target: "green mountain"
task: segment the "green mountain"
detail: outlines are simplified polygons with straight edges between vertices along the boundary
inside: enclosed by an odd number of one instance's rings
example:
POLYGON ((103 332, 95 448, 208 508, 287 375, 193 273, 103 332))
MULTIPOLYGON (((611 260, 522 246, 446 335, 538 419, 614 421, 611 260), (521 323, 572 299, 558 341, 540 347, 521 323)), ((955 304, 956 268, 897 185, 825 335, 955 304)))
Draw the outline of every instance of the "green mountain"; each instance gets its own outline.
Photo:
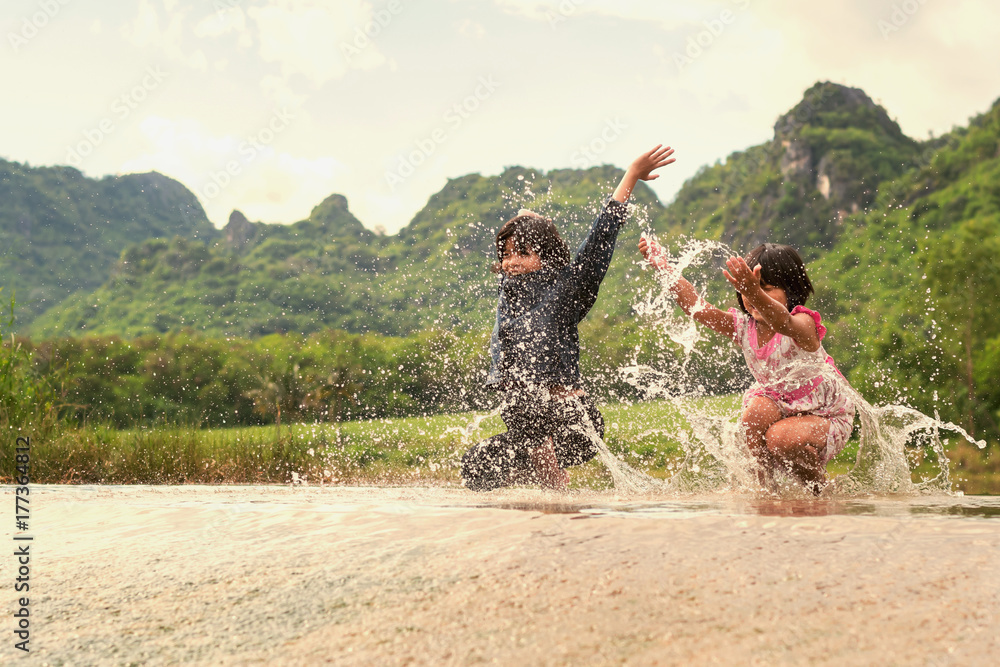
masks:
POLYGON ((882 184, 870 212, 847 217, 838 245, 811 267, 820 285, 829 285, 819 296, 833 324, 838 356, 852 370, 851 380, 870 397, 893 399, 901 394, 928 411, 949 403, 958 409, 960 421, 971 430, 986 427, 996 434, 1000 427, 1000 322, 995 311, 1000 299, 1000 147, 1000 99, 990 110, 928 145, 918 165, 892 182, 882 184))
MULTIPOLYGON (((309 333, 329 328, 403 336, 432 326, 463 329, 487 325, 493 313, 496 280, 489 269, 494 260, 493 241, 497 227, 525 205, 556 219, 572 248, 582 242, 603 199, 610 194, 623 172, 606 165, 585 171, 557 170, 547 173, 512 166, 495 178, 473 174, 449 181, 396 237, 380 237, 365 229, 349 210, 345 197, 333 194, 313 210, 308 219, 289 225, 253 223, 234 211, 220 241, 210 245, 176 236, 172 241, 154 240, 126 249, 109 280, 85 299, 71 299, 38 319, 31 331, 35 336, 72 335, 140 335, 189 328, 215 336, 255 337, 272 333, 309 333)), ((632 224, 621 233, 620 245, 629 247, 617 255, 605 291, 616 296, 601 301, 601 314, 627 315, 633 292, 621 287, 633 272, 640 226, 632 224)), ((634 196, 647 210, 662 212, 662 207, 643 183, 634 196)))
MULTIPOLYGON (((255 337, 277 332, 309 333, 330 327, 403 336, 433 326, 465 330, 489 325, 496 283, 489 272, 495 229, 521 207, 536 209, 556 220, 572 248, 583 238, 601 201, 611 192, 623 172, 607 165, 583 171, 570 169, 547 172, 512 166, 497 176, 466 175, 449 181, 396 237, 380 237, 366 230, 348 209, 346 199, 334 194, 315 208, 308 219, 289 225, 252 223, 235 211, 220 240, 207 246, 187 230, 176 229, 173 240, 163 240, 165 224, 146 237, 161 237, 127 249, 104 276, 94 270, 92 282, 104 283, 84 299, 71 297, 39 318, 29 330, 35 336, 105 334, 131 336, 189 328, 212 335, 255 337)), ((635 247, 641 225, 672 233, 720 239, 740 249, 766 239, 796 244, 812 259, 834 245, 850 214, 870 208, 880 183, 897 177, 918 162, 922 146, 901 133, 897 124, 860 90, 823 82, 807 90, 802 101, 776 122, 773 141, 730 155, 726 161, 703 169, 685 185, 667 208, 643 184, 636 192, 639 222, 627 225, 595 314, 627 317, 635 293, 625 283, 635 278, 635 247)))
POLYGON ((378 266, 378 243, 374 234, 365 229, 348 210, 346 200, 335 194, 316 207, 308 219, 292 225, 251 223, 238 211, 233 213, 220 241, 211 245, 181 237, 151 240, 125 249, 108 282, 83 300, 72 299, 40 318, 33 329, 42 334, 116 334, 130 336, 190 328, 222 335, 256 336, 288 330, 314 331, 327 326, 356 330, 356 315, 366 307, 372 279, 378 266))
POLYGON ((22 328, 36 316, 73 294, 88 293, 106 282, 123 248, 149 238, 182 236, 194 239, 210 240, 218 235, 194 195, 179 183, 155 172, 91 180, 72 167, 36 168, 0 159, 0 283, 5 289, 5 296, 15 291, 18 303, 17 314, 22 328))
POLYGON ((732 154, 724 162, 703 168, 685 184, 667 210, 673 231, 722 241, 738 249, 748 250, 765 241, 784 243, 800 248, 813 257, 832 247, 843 230, 846 216, 870 208, 881 183, 892 180, 916 166, 923 150, 920 143, 905 136, 895 122, 861 90, 827 82, 818 83, 805 92, 803 100, 776 122, 772 141, 732 154))

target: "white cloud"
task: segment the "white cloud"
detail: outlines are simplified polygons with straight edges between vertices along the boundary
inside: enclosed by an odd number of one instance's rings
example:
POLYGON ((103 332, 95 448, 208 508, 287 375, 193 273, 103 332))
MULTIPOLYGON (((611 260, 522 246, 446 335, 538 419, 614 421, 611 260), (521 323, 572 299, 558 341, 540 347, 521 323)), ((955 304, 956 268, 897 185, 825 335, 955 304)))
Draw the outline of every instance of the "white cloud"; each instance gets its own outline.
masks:
POLYGON ((161 15, 149 0, 140 0, 137 14, 131 23, 126 23, 121 29, 122 36, 134 46, 141 48, 153 48, 161 51, 172 60, 183 63, 196 70, 204 71, 208 70, 208 60, 203 50, 186 48, 182 43, 184 38, 183 29, 185 13, 181 11, 170 13, 174 8, 172 3, 166 3, 169 19, 166 27, 161 27, 161 15))
POLYGON ((256 23, 260 38, 260 56, 265 62, 278 63, 285 78, 300 74, 317 87, 329 81, 341 78, 351 69, 374 69, 385 63, 386 59, 378 49, 376 41, 381 31, 389 29, 390 23, 375 21, 372 6, 361 0, 342 0, 328 5, 307 0, 280 0, 264 7, 253 7, 248 10, 248 16, 256 23))
POLYGON ((233 209, 238 208, 251 219, 272 222, 293 222, 306 217, 314 206, 337 190, 338 181, 348 172, 339 161, 331 157, 308 158, 277 150, 270 144, 252 144, 245 138, 232 135, 214 135, 193 119, 174 120, 161 117, 148 117, 139 125, 145 144, 143 153, 121 164, 120 172, 158 171, 182 182, 197 195, 211 220, 218 225, 224 224, 233 209))
POLYGON ((506 13, 537 21, 547 21, 555 27, 570 19, 589 15, 616 18, 644 22, 657 22, 663 29, 671 30, 685 24, 703 20, 711 11, 709 7, 719 5, 720 10, 729 5, 742 6, 750 0, 732 0, 728 3, 670 2, 651 2, 644 0, 495 0, 497 6, 506 13))
POLYGON ((195 25, 193 32, 199 38, 216 38, 231 33, 236 33, 238 37, 238 46, 245 48, 251 46, 253 41, 246 14, 239 6, 221 6, 213 13, 205 17, 195 25))
POLYGON ((465 19, 459 23, 458 28, 459 34, 465 37, 480 39, 485 36, 486 32, 485 28, 479 23, 470 19, 465 19))
POLYGON ((301 109, 308 97, 305 95, 295 92, 287 80, 283 77, 272 75, 265 75, 260 82, 260 86, 269 99, 281 106, 301 109))
POLYGON ((1000 4, 967 1, 949 3, 949 11, 945 11, 941 8, 924 6, 920 14, 914 16, 915 20, 927 19, 923 22, 935 33, 944 45, 949 46, 973 47, 996 51, 996 27, 1000 20, 1000 4), (928 16, 922 16, 925 10, 928 16))

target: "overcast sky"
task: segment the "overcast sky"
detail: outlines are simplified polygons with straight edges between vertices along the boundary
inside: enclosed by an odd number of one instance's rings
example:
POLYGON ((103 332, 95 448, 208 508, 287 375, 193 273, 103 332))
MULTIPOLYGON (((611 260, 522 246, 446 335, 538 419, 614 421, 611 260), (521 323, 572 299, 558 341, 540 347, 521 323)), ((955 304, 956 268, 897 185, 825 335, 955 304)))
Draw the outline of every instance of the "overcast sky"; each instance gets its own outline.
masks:
POLYGON ((771 138, 773 124, 815 81, 828 80, 862 88, 917 139, 944 132, 986 110, 1000 95, 1000 3, 992 0, 772 0, 396 0, 311 2, 306 0, 152 0, 101 2, 90 0, 5 0, 0 11, 0 73, 5 102, 0 106, 0 157, 36 165, 72 164, 91 176, 156 170, 178 180, 196 193, 214 224, 222 227, 235 207, 254 220, 289 223, 302 219, 327 195, 341 192, 364 225, 396 232, 447 180, 472 172, 495 174, 511 164, 547 169, 609 163, 625 167, 636 154, 660 141, 675 147, 677 160, 653 186, 665 203, 699 167, 771 138))

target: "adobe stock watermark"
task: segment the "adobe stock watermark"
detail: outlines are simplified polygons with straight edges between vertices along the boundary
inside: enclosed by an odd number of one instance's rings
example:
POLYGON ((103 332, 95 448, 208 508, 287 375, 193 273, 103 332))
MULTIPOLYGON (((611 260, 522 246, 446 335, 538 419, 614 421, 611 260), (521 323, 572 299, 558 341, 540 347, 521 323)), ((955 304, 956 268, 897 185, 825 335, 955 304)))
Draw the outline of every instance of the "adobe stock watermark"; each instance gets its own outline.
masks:
POLYGON ((556 11, 546 10, 545 15, 551 29, 555 30, 559 24, 565 22, 574 15, 579 7, 584 4, 585 0, 561 0, 557 6, 556 11))
POLYGON ((905 26, 927 1, 925 0, 905 0, 898 4, 893 4, 891 13, 887 19, 878 19, 877 25, 884 39, 888 41, 890 34, 897 32, 905 26))
POLYGON ((617 117, 613 119, 608 119, 599 133, 587 143, 580 146, 576 152, 571 156, 571 161, 574 167, 580 169, 587 169, 597 165, 600 157, 608 148, 620 138, 628 126, 617 117))
POLYGON ((383 9, 379 9, 373 12, 372 19, 363 25, 355 27, 353 37, 349 42, 343 40, 339 46, 342 54, 349 63, 371 44, 373 39, 382 33, 391 23, 395 17, 402 13, 404 7, 401 0, 389 0, 383 9))
POLYGON ((414 173, 418 167, 436 152, 439 146, 447 141, 449 134, 457 129, 477 112, 483 103, 490 98, 501 85, 491 76, 480 76, 472 93, 450 107, 441 117, 447 127, 436 127, 426 136, 413 142, 414 149, 399 157, 395 169, 385 171, 384 177, 391 192, 414 173))
POLYGON ((19 31, 8 32, 8 40, 15 53, 17 52, 31 40, 54 19, 65 5, 69 4, 70 0, 38 0, 38 11, 22 18, 19 31))
POLYGON ((221 169, 209 171, 207 178, 209 182, 202 188, 200 193, 205 200, 211 200, 220 195, 222 191, 230 185, 234 179, 243 173, 244 168, 252 162, 275 140, 278 135, 286 129, 294 118, 293 114, 284 109, 274 111, 262 128, 247 136, 236 149, 241 159, 232 159, 226 162, 221 169))
POLYGON ((65 160, 68 165, 79 168, 87 157, 92 154, 117 127, 129 117, 169 75, 158 66, 148 66, 139 84, 115 99, 110 106, 111 115, 104 117, 94 126, 81 131, 84 139, 68 147, 65 160))
MULTIPOLYGON (((737 20, 737 15, 732 9, 723 9, 716 18, 703 21, 704 29, 688 37, 683 53, 674 51, 673 58, 680 72, 692 64, 714 45, 719 38, 724 34, 728 26, 732 25, 737 20)), ((746 11, 750 6, 752 0, 730 0, 740 11, 746 11)))

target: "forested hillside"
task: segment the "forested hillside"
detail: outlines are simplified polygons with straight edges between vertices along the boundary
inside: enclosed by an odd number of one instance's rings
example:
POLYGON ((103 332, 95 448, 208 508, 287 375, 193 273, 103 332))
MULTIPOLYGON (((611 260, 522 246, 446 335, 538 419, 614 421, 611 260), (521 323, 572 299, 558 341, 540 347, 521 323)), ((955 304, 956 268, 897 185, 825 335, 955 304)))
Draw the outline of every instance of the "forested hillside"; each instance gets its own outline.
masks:
POLYGON ((749 249, 765 241, 789 244, 801 249, 807 258, 817 257, 834 246, 842 231, 852 223, 845 220, 849 214, 865 211, 874 204, 879 186, 900 176, 920 163, 923 146, 904 135, 897 124, 861 90, 830 83, 817 83, 805 93, 802 101, 775 123, 773 140, 730 155, 724 162, 702 168, 680 191, 668 210, 668 220, 674 232, 721 240, 737 249, 749 249))
MULTIPOLYGON (((609 165, 583 171, 570 169, 547 172, 512 166, 497 176, 468 175, 449 181, 396 237, 376 237, 350 213, 346 199, 334 194, 315 208, 308 219, 289 225, 251 223, 235 211, 221 241, 208 245, 186 238, 160 239, 126 250, 109 281, 85 300, 71 299, 43 316, 29 332, 34 336, 106 334, 133 336, 189 329, 215 335, 251 337, 284 332, 309 333, 332 327, 349 331, 407 335, 434 326, 465 331, 488 325, 496 280, 488 273, 495 230, 521 207, 537 209, 556 220, 573 248, 583 238, 602 200, 611 192, 623 172, 609 165)), ((830 250, 844 230, 864 219, 849 216, 869 210, 875 203, 879 185, 917 167, 929 148, 906 137, 884 111, 859 90, 824 82, 809 89, 800 103, 777 121, 772 141, 729 156, 726 161, 700 170, 666 209, 643 184, 636 190, 634 220, 622 230, 620 247, 594 315, 628 316, 634 293, 625 283, 635 275, 635 247, 641 227, 648 226, 665 235, 718 239, 745 250, 764 239, 797 245, 810 260, 830 250)))
MULTIPOLYGON (((209 335, 250 337, 289 332, 306 334, 333 327, 357 333, 371 331, 389 335, 409 335, 430 327, 466 330, 484 326, 492 316, 496 279, 488 270, 493 261, 493 238, 501 223, 527 205, 556 219, 572 248, 581 242, 601 205, 623 173, 607 165, 585 171, 559 170, 546 173, 513 166, 494 178, 472 174, 450 181, 396 237, 381 237, 365 229, 350 211, 346 198, 333 194, 315 208, 308 219, 289 225, 252 223, 235 211, 218 242, 209 245, 182 237, 152 240, 124 251, 111 279, 84 300, 72 299, 39 318, 31 330, 34 337, 69 335, 119 335, 128 337, 190 329, 209 335)), ((626 315, 633 295, 623 284, 634 269, 640 224, 631 222, 619 237, 624 251, 616 258, 597 312, 626 315)), ((635 195, 645 214, 664 210, 647 186, 640 184, 635 195)))
POLYGON ((123 248, 149 238, 181 236, 201 240, 212 240, 219 233, 209 222, 195 196, 181 184, 157 173, 133 174, 96 180, 88 178, 72 167, 33 167, 0 159, 0 284, 8 294, 16 291, 19 321, 24 325, 71 294, 89 292, 106 282, 123 248))
POLYGON ((996 315, 1000 294, 1000 99, 992 109, 940 139, 916 168, 881 186, 871 211, 848 217, 838 244, 811 269, 823 287, 821 300, 835 324, 830 330, 839 356, 852 371, 851 380, 873 398, 894 398, 901 394, 926 411, 944 405, 949 415, 973 430, 1000 433, 1000 319, 996 315))
POLYGON ((128 337, 190 328, 220 336, 259 336, 278 331, 312 332, 328 326, 356 330, 359 316, 370 300, 368 295, 377 271, 380 241, 349 213, 345 199, 335 194, 316 207, 309 219, 290 225, 250 223, 238 212, 234 212, 219 241, 209 244, 179 236, 169 239, 154 239, 125 249, 111 279, 84 300, 71 300, 40 318, 33 328, 34 335, 118 334, 128 337))

